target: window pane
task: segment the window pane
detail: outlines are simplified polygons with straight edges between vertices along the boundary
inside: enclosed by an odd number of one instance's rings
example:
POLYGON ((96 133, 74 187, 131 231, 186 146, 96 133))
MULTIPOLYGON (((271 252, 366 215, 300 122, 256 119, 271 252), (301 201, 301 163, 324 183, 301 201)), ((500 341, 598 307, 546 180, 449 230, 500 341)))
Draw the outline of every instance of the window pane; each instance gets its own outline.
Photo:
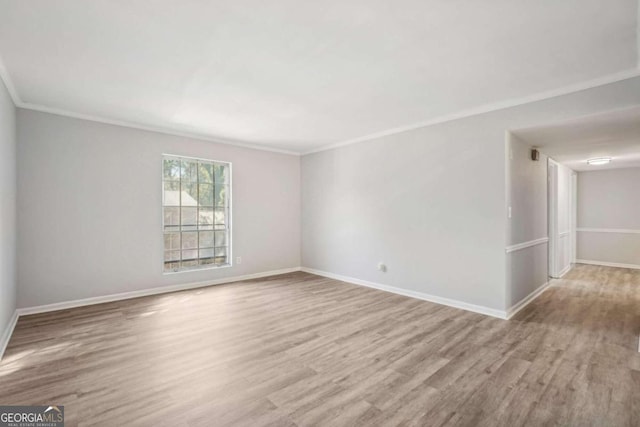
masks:
POLYGON ((164 193, 164 197, 163 202, 164 206, 180 206, 180 181, 164 181, 163 183, 164 193))
POLYGON ((214 216, 215 214, 214 221, 214 228, 217 229, 226 229, 227 227, 228 221, 228 217, 227 210, 225 209, 220 209, 216 208, 215 211, 214 216))
POLYGON ((193 260, 182 261, 181 264, 181 268, 189 269, 190 268, 196 267, 198 264, 198 260, 196 259, 191 259, 193 260))
POLYGON ((163 210, 165 231, 174 230, 178 230, 180 223, 180 208, 176 207, 164 207, 163 210))
POLYGON ((205 231, 199 233, 199 247, 202 248, 212 248, 214 245, 214 235, 213 231, 205 231))
POLYGON ((163 181, 164 267, 165 271, 176 271, 195 268, 208 265, 226 265, 229 259, 230 229, 231 214, 230 209, 230 166, 224 163, 169 156, 163 159, 163 181))
POLYGON ((176 261, 172 262, 165 262, 164 267, 164 271, 178 271, 180 268, 180 263, 179 261, 176 261))
POLYGON ((214 249, 212 248, 208 248, 210 249, 201 249, 199 253, 200 259, 207 258, 213 258, 214 256, 214 249))
POLYGON ((201 230, 212 230, 213 228, 214 211, 213 208, 199 208, 198 220, 199 228, 201 230))
POLYGON ((196 232, 183 232, 182 235, 182 249, 190 249, 194 248, 194 249, 198 247, 198 233, 196 232))
POLYGON ((214 192, 214 186, 210 184, 199 184, 199 197, 198 199, 200 206, 213 206, 214 192))
POLYGON ((181 205, 184 206, 194 207, 198 205, 197 199, 198 197, 198 191, 197 184, 193 183, 183 182, 182 184, 181 201, 181 205))
POLYGON ((198 163, 198 178, 200 183, 213 183, 214 176, 213 171, 213 164, 207 163, 198 163))
POLYGON ((179 261, 180 259, 180 251, 165 251, 165 253, 164 258, 165 262, 172 261, 179 261))
POLYGON ((228 203, 228 193, 229 195, 228 186, 226 185, 216 185, 215 190, 215 197, 216 207, 227 207, 228 203))
POLYGON ((198 251, 197 249, 195 250, 183 250, 182 253, 182 260, 185 261, 197 260, 198 256, 198 251))
POLYGON ((229 263, 228 262, 228 248, 226 247, 218 247, 214 248, 214 255, 215 263, 220 265, 229 263))
POLYGON ((193 207, 194 208, 188 207, 182 207, 181 210, 181 217, 182 230, 195 230, 197 227, 198 212, 197 208, 193 207))
POLYGON ((228 184, 229 182, 229 176, 228 169, 229 169, 228 165, 224 164, 214 164, 215 179, 215 183, 218 184, 228 184))
POLYGON ((163 164, 163 175, 165 180, 180 180, 180 160, 176 159, 164 159, 163 164))
POLYGON ((197 168, 197 160, 182 160, 182 181, 196 182, 197 180, 198 169, 197 168))
POLYGON ((227 246, 227 232, 225 231, 216 231, 215 234, 215 246, 221 247, 222 246, 227 246))
POLYGON ((164 238, 164 247, 165 251, 170 250, 179 250, 181 249, 180 244, 180 233, 165 233, 164 238))

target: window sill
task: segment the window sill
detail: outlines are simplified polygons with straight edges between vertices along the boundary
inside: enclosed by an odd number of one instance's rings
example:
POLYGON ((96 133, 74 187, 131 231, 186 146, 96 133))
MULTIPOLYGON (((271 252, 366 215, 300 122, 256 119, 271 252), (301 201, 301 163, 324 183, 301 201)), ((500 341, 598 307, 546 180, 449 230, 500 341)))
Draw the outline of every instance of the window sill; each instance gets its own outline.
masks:
POLYGON ((225 265, 210 266, 206 266, 187 269, 183 269, 175 271, 163 271, 163 275, 171 275, 184 273, 195 272, 210 270, 215 270, 227 268, 234 266, 231 264, 223 264, 225 265))

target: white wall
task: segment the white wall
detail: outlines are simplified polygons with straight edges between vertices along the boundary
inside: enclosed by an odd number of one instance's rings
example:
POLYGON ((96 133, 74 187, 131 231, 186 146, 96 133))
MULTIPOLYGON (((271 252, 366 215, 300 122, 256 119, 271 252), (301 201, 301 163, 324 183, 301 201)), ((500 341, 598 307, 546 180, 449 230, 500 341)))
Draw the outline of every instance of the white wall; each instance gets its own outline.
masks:
POLYGON ((493 129, 466 128, 457 121, 341 148, 306 156, 302 160, 303 198, 303 263, 305 267, 496 309, 503 309, 504 277, 504 202, 504 145, 499 141, 504 131, 493 129), (384 262, 388 267, 386 274, 377 271, 377 262, 384 262), (479 140, 499 142, 483 144, 479 140))
POLYGON ((302 254, 304 267, 351 278, 498 310, 506 310, 512 300, 507 301, 506 260, 505 248, 507 244, 505 140, 505 130, 528 127, 633 105, 640 105, 640 78, 492 112, 429 126, 304 156, 302 163, 303 212, 302 216, 303 238, 302 254), (378 261, 388 264, 388 273, 376 271, 378 261))
POLYGON ((548 279, 548 241, 547 172, 547 156, 541 153, 538 161, 531 160, 531 146, 512 134, 507 134, 507 206, 511 208, 511 216, 507 222, 507 282, 507 292, 506 299, 507 307, 512 307, 546 284, 548 279))
POLYGON ((250 149, 75 119, 20 109, 18 113, 18 198, 19 220, 18 249, 18 307, 28 307, 171 285, 190 283, 300 266, 300 157, 250 149), (161 224, 161 157, 164 153, 233 162, 233 257, 242 256, 242 264, 227 268, 163 275, 163 240, 161 224))
POLYGON ((507 296, 507 247, 505 129, 526 127, 640 104, 640 78, 405 132, 305 156, 300 158, 22 110, 18 114, 18 230, 18 306, 24 307, 267 271, 300 265, 300 245, 302 236, 303 266, 496 310, 507 310, 514 295, 507 296), (161 152, 231 161, 234 165, 234 255, 243 257, 243 263, 232 268, 163 275, 160 203, 161 152), (376 265, 380 260, 390 267, 387 273, 377 272, 376 265), (303 222, 300 235, 300 204, 303 222))
POLYGON ((3 336, 8 326, 16 308, 16 287, 17 283, 16 264, 16 134, 16 109, 1 79, 0 80, 0 358, 3 351, 3 336))
POLYGON ((578 172, 578 223, 577 256, 578 260, 597 263, 603 263, 626 264, 640 268, 640 168, 630 168, 583 172, 578 172))

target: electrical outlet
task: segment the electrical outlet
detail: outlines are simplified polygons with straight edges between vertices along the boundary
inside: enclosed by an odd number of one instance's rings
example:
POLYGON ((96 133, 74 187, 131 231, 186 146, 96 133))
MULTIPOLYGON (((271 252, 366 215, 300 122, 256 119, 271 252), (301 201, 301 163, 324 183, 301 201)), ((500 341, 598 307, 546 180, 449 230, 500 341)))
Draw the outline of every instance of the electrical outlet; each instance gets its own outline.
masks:
POLYGON ((237 258, 236 256, 236 264, 242 264, 242 257, 238 256, 237 258))
POLYGON ((377 267, 379 271, 384 272, 388 271, 387 270, 387 266, 383 263, 379 263, 377 267))

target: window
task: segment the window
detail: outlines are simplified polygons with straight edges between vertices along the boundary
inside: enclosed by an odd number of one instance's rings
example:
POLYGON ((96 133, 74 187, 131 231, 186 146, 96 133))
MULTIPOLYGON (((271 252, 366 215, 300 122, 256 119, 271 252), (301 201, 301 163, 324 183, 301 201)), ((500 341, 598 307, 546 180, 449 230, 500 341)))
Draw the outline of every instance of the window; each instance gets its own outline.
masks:
POLYGON ((164 155, 163 160, 163 208, 164 260, 164 272, 171 272, 231 265, 231 220, 230 199, 231 164, 227 163, 198 159, 164 155))

